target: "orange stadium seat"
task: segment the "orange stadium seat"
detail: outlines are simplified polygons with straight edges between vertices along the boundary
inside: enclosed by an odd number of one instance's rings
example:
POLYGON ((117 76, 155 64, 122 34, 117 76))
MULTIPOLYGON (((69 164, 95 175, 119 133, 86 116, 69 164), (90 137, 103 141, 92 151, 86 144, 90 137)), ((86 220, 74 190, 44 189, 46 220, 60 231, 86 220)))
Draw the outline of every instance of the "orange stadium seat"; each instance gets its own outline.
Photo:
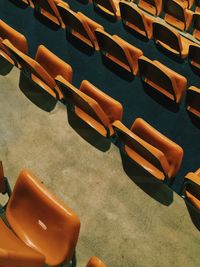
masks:
POLYGON ((95 34, 95 31, 97 28, 104 29, 101 25, 92 20, 80 12, 75 12, 68 8, 63 3, 59 3, 58 5, 58 9, 59 11, 66 28, 70 30, 71 34, 72 34, 85 43, 91 47, 95 48, 97 50, 99 49, 95 34))
POLYGON ((77 116, 88 124, 103 136, 108 137, 113 136, 114 132, 112 124, 116 119, 121 120, 123 112, 123 108, 121 104, 117 101, 101 91, 93 85, 87 80, 82 81, 81 85, 79 90, 61 77, 59 77, 55 80, 57 80, 58 85, 65 96, 66 102, 74 105, 74 111, 77 116))
POLYGON ((199 118, 200 118, 200 88, 194 87, 196 86, 192 86, 188 88, 187 95, 187 110, 194 115, 199 118))
POLYGON ((186 8, 185 8, 175 0, 169 0, 165 2, 165 6, 164 10, 165 12, 165 16, 164 18, 166 22, 175 27, 183 31, 187 31, 189 28, 191 24, 193 16, 193 12, 190 10, 186 8))
POLYGON ((3 221, 0 217, 0 230, 1 234, 0 239, 0 266, 5 266, 14 267, 18 266, 23 267, 40 267, 44 265, 45 261, 45 257, 34 249, 31 248, 22 242, 12 231, 3 221))
POLYGON ((195 13, 193 16, 193 35, 196 39, 200 41, 200 13, 195 13))
MULTIPOLYGON (((1 43, 6 39, 7 39, 11 42, 14 47, 18 49, 22 52, 26 54, 28 53, 28 44, 26 39, 25 36, 15 30, 7 24, 1 20, 0 21, 0 65, 1 63, 0 67, 3 68, 4 65, 7 64, 13 66, 15 65, 19 67, 18 62, 17 62, 13 59, 11 55, 4 45, 1 43)), ((10 71, 12 68, 11 66, 11 68, 10 71)))
POLYGON ((200 46, 193 44, 195 45, 190 45, 189 50, 188 59, 190 63, 193 67, 200 72, 200 46))
POLYGON ((71 83, 72 77, 72 70, 71 66, 63 61, 54 54, 44 46, 40 45, 37 50, 35 60, 19 51, 7 40, 3 41, 3 43, 6 47, 20 63, 22 69, 21 73, 26 80, 29 81, 40 88, 43 89, 56 99, 63 100, 64 97, 61 92, 57 86, 55 80, 56 76, 61 75, 67 80, 71 83))
POLYGON ((130 130, 119 121, 115 121, 113 124, 114 129, 115 129, 118 136, 124 145, 124 150, 127 155, 134 161, 152 175, 159 180, 163 180, 166 178, 170 179, 176 175, 180 167, 182 161, 183 155, 183 149, 178 145, 166 137, 141 118, 137 118, 132 125, 130 130))
POLYGON ((94 256, 92 257, 91 258, 88 263, 86 267, 106 267, 106 265, 98 258, 94 256))
POLYGON ((180 100, 181 101, 184 94, 186 90, 187 84, 187 79, 183 76, 172 70, 156 60, 151 61, 151 60, 143 56, 139 58, 139 72, 143 81, 152 87, 156 89, 167 97, 179 104, 180 100))
POLYGON ((12 267, 19 266, 28 267, 26 266, 37 267, 47 264, 49 266, 56 266, 70 262, 71 260, 75 261, 75 254, 76 244, 78 239, 80 226, 80 221, 76 214, 55 196, 48 191, 29 171, 23 169, 18 178, 11 196, 8 201, 5 212, 6 221, 12 231, 0 220, 0 227, 1 231, 0 240, 0 264, 3 266, 7 266, 12 267))
POLYGON ((152 28, 153 18, 150 16, 149 16, 143 12, 138 8, 130 2, 121 1, 119 4, 122 22, 127 26, 129 27, 140 34, 150 39, 151 39, 152 35, 152 28))
POLYGON ((182 58, 183 59, 187 57, 188 56, 189 48, 190 45, 194 43, 193 42, 186 38, 182 36, 175 30, 163 24, 156 22, 154 22, 153 25, 153 37, 155 41, 155 43, 162 47, 169 52, 173 54, 182 58))
POLYGON ((70 6, 65 2, 61 0, 34 0, 35 5, 35 9, 36 13, 37 13, 45 17, 54 23, 61 27, 64 27, 64 25, 59 12, 57 6, 60 2, 61 3, 65 6, 68 7, 70 6))
POLYGON ((119 4, 119 0, 92 0, 94 5, 100 9, 102 11, 111 16, 118 17, 120 17, 119 4))
POLYGON ((163 0, 139 0, 138 5, 140 8, 153 15, 158 16, 161 14, 163 7, 163 0))
POLYGON ((195 1, 196 0, 175 0, 184 8, 190 9, 193 5, 195 1))
POLYGON ((184 184, 183 193, 185 197, 196 209, 200 210, 200 169, 199 169, 195 172, 190 172, 185 176, 184 180, 184 184))
POLYGON ((95 32, 100 49, 103 55, 104 55, 116 64, 117 64, 127 71, 134 74, 135 75, 137 75, 138 71, 138 58, 144 54, 141 50, 130 44, 118 36, 116 35, 111 35, 104 31, 98 28, 95 32))

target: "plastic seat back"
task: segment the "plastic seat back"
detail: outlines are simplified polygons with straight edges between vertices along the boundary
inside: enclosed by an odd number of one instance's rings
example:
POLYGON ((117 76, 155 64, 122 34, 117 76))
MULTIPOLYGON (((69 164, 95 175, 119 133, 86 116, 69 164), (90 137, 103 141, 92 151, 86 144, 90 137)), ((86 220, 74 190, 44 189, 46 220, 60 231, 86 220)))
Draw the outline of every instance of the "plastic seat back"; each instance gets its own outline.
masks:
POLYGON ((149 13, 153 15, 159 16, 162 11, 162 9, 163 1, 161 0, 139 0, 138 5, 141 8, 149 13))
POLYGON ((102 53, 103 54, 111 60, 122 67, 123 68, 130 72, 132 72, 132 69, 130 65, 128 60, 129 56, 127 49, 123 49, 125 48, 116 40, 112 36, 105 32, 101 30, 96 30, 95 32, 100 49, 102 53))
POLYGON ((168 68, 164 65, 157 61, 152 61, 147 58, 143 56, 139 58, 139 70, 141 77, 143 81, 159 91, 166 96, 172 100, 178 103, 180 102, 186 89, 187 83, 187 79, 181 75, 175 72, 168 68))
POLYGON ((88 81, 87 80, 83 80, 80 87, 80 90, 93 99, 99 104, 109 119, 110 123, 114 122, 116 120, 120 120, 121 122, 123 112, 123 108, 121 104, 122 103, 120 103, 111 97, 100 90, 88 81))
POLYGON ((6 61, 4 62, 8 62, 11 66, 17 65, 15 66, 19 67, 17 63, 18 62, 15 62, 11 56, 11 55, 4 45, 2 44, 3 40, 7 39, 18 49, 22 52, 26 54, 28 53, 28 44, 26 38, 22 34, 18 32, 1 20, 0 21, 0 55, 3 61, 5 59, 6 61))
POLYGON ((162 134, 141 118, 137 118, 139 119, 136 119, 131 128, 132 133, 133 132, 142 139, 161 151, 163 152, 169 164, 170 168, 168 172, 168 176, 169 178, 174 177, 177 173, 180 167, 182 161, 183 155, 183 149, 178 145, 174 142, 162 134))
POLYGON ((29 172, 24 170, 20 174, 15 185, 13 192, 7 207, 6 214, 7 220, 18 237, 29 246, 33 248, 45 256, 45 263, 51 266, 56 266, 71 260, 74 253, 79 233, 80 223, 79 219, 75 213, 51 193, 29 172))
POLYGON ((66 102, 71 104, 74 105, 76 115, 80 117, 81 119, 87 123, 93 128, 103 135, 103 136, 107 136, 109 129, 110 122, 108 117, 97 101, 96 101, 92 98, 79 90, 60 76, 56 78, 57 83, 59 87, 63 93, 65 97, 66 102))
POLYGON ((23 267, 40 267, 44 265, 45 261, 45 259, 43 255, 30 248, 30 247, 25 244, 18 238, 16 236, 12 231, 12 230, 8 228, 1 218, 0 219, 0 233, 1 231, 0 240, 0 266, 5 266, 14 267, 18 266, 23 267))
POLYGON ((98 258, 94 256, 90 258, 89 262, 88 262, 86 267, 106 267, 106 265, 98 258))
MULTIPOLYGON (((57 2, 59 1, 53 0, 34 0, 35 4, 35 8, 38 13, 44 16, 53 22, 60 26, 62 26, 62 22, 60 16, 57 6, 57 2)), ((67 3, 66 4, 68 7, 67 3)))
POLYGON ((120 11, 122 20, 123 20, 124 24, 128 26, 139 33, 147 37, 146 26, 145 28, 144 20, 144 16, 142 12, 134 6, 128 3, 124 2, 119 2, 120 11))
POLYGON ((200 40, 200 15, 199 13, 195 13, 193 16, 193 35, 196 39, 200 40))
POLYGON ((165 17, 165 21, 177 28, 183 30, 185 30, 186 26, 186 19, 184 11, 184 8, 177 2, 173 0, 169 0, 165 2, 165 6, 164 10, 166 14, 165 17))
POLYGON ((153 36, 156 43, 157 44, 161 46, 168 51, 176 55, 177 55, 181 56, 182 46, 179 34, 174 31, 168 27, 167 27, 164 25, 163 24, 154 22, 153 25, 153 36))
POLYGON ((200 118, 200 88, 194 87, 196 86, 192 86, 188 88, 187 93, 187 110, 198 118, 200 118))
POLYGON ((72 81, 72 68, 69 64, 65 62, 53 53, 43 45, 40 45, 37 50, 37 52, 35 58, 36 61, 51 75, 51 77, 55 79, 56 77, 56 76, 60 75, 65 79, 70 82, 72 81))
POLYGON ((130 130, 119 121, 114 121, 113 126, 118 137, 122 142, 124 146, 124 150, 130 158, 143 168, 148 172, 158 179, 160 180, 164 180, 168 175, 169 167, 169 165, 165 156, 163 152, 150 144, 141 138, 137 135, 131 130, 130 130))
POLYGON ((200 210, 200 169, 197 170, 197 171, 193 173, 194 172, 189 172, 184 178, 184 190, 183 194, 184 194, 186 198, 196 209, 200 210))
POLYGON ((18 62, 20 65, 21 72, 26 80, 34 83, 41 88, 45 90, 51 95, 55 98, 59 97, 58 96, 58 93, 56 89, 55 90, 56 84, 55 80, 50 76, 50 75, 38 62, 34 60, 30 57, 24 54, 14 47, 8 40, 3 40, 3 44, 12 56, 16 62, 18 62))
POLYGON ((94 36, 91 31, 86 21, 78 14, 74 12, 68 8, 63 7, 63 5, 62 4, 58 4, 58 8, 61 15, 63 21, 66 26, 66 28, 71 30, 71 33, 81 40, 85 43, 92 47, 94 47, 94 43, 93 42, 94 36))

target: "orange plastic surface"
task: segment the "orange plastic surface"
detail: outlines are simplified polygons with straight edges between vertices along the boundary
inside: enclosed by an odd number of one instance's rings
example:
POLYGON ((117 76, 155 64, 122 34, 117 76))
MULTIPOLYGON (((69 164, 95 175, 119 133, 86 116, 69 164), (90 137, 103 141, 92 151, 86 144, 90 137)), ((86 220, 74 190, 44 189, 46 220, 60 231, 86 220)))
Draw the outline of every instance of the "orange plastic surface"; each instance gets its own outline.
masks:
POLYGON ((28 171, 24 170, 20 174, 17 180, 6 210, 6 217, 9 223, 16 234, 25 244, 34 249, 45 257, 45 264, 52 266, 56 266, 62 263, 70 261, 74 253, 79 233, 80 225, 80 221, 76 214, 56 197, 52 194, 28 171))

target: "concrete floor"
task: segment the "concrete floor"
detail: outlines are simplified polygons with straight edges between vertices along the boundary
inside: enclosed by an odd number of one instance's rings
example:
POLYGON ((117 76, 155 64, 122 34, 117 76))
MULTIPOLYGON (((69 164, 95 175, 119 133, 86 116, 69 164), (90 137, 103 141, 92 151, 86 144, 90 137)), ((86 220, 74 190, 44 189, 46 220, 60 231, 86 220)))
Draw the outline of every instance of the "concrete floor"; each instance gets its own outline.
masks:
POLYGON ((200 265, 199 249, 200 245, 200 233, 192 222, 189 213, 183 200, 164 185, 148 182, 141 176, 134 182, 134 175, 129 178, 123 169, 121 157, 118 148, 113 145, 104 153, 84 140, 68 123, 66 109, 62 104, 58 104, 52 112, 48 113, 39 108, 28 100, 18 87, 19 73, 17 69, 13 69, 7 76, 0 76, 0 97, 1 101, 0 112, 0 158, 4 163, 5 173, 13 186, 19 173, 22 168, 27 168, 40 180, 44 182, 45 186, 60 198, 78 214, 82 224, 77 249, 78 267, 84 267, 89 257, 93 255, 99 256, 110 267, 167 267, 171 266, 178 267, 182 266, 195 267, 200 265))

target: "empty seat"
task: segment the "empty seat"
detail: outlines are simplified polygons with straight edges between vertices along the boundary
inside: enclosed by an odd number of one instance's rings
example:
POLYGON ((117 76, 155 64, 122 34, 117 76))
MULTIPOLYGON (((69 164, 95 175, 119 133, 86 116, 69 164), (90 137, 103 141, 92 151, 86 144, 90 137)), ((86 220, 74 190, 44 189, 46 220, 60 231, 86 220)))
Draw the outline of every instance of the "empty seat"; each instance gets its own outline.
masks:
POLYGON ((122 20, 124 24, 140 34, 150 39, 151 39, 152 35, 152 28, 153 18, 149 16, 143 12, 141 10, 131 3, 123 1, 119 2, 120 11, 122 20))
POLYGON ((191 65, 195 67, 199 72, 200 70, 200 46, 193 44, 195 45, 190 45, 189 50, 188 58, 191 65))
POLYGON ((185 197, 193 206, 199 210, 200 210, 200 169, 199 169, 195 172, 190 172, 185 176, 184 180, 184 184, 183 193, 185 197))
POLYGON ((92 257, 91 258, 88 263, 86 267, 106 267, 106 265, 98 258, 94 256, 92 257))
POLYGON ((151 61, 151 60, 143 56, 139 58, 139 72, 143 81, 152 87, 156 89, 167 97, 179 104, 186 90, 187 84, 187 80, 185 77, 170 69, 158 61, 156 60, 151 61))
POLYGON ((165 16, 164 18, 166 22, 175 27, 183 31, 187 31, 189 28, 191 24, 193 15, 193 12, 186 8, 185 8, 175 0, 169 0, 165 2, 165 7, 164 12, 165 10, 165 16))
POLYGON ((195 1, 196 0, 175 0, 184 8, 190 9, 193 5, 195 1))
POLYGON ((98 28, 95 32, 100 49, 103 55, 104 55, 112 61, 114 62, 123 68, 127 71, 133 73, 135 76, 138 72, 138 58, 143 55, 143 52, 139 49, 130 44, 118 36, 117 35, 113 35, 113 36, 104 31, 98 28))
POLYGON ((95 32, 94 32, 97 28, 104 29, 101 25, 92 20, 80 12, 75 13, 75 12, 66 7, 64 3, 59 3, 58 5, 58 9, 62 18, 63 21, 66 27, 66 29, 70 30, 71 34, 72 34, 85 43, 91 47, 96 48, 94 49, 98 50, 98 44, 96 39, 95 32))
MULTIPOLYGON (((6 218, 13 231, 20 240, 29 247, 34 249, 36 255, 40 254, 44 257, 39 257, 43 260, 45 257, 45 264, 52 266, 57 266, 63 263, 69 262, 72 258, 74 254, 79 233, 80 225, 79 219, 75 213, 51 193, 28 171, 24 170, 20 174, 15 185, 14 189, 6 209, 6 218)), ((39 265, 34 265, 28 264, 25 266, 41 266, 39 265)))
POLYGON ((85 80, 81 83, 79 90, 73 86, 73 85, 66 81, 61 77, 57 77, 57 81, 58 85, 62 91, 65 96, 66 102, 74 105, 74 110, 77 116, 88 124, 103 136, 108 137, 113 136, 114 132, 112 124, 116 119, 121 121, 123 110, 122 105, 117 101, 101 91, 89 82, 85 80))
POLYGON ((182 36, 176 31, 172 29, 172 28, 160 23, 156 22, 154 22, 153 25, 153 37, 155 41, 155 43, 159 45, 165 49, 169 52, 184 59, 185 58, 187 57, 189 50, 189 46, 194 43, 193 42, 186 38, 182 36))
POLYGON ((183 149, 178 145, 163 135, 158 131, 141 118, 137 118, 132 125, 130 130, 119 121, 114 122, 113 126, 116 131, 118 136, 124 145, 124 150, 130 158, 152 175, 159 180, 163 180, 166 178, 171 178, 175 176, 179 169, 182 161, 183 153, 183 149))
POLYGON ((139 0, 138 5, 140 8, 153 15, 158 16, 161 14, 163 6, 163 0, 139 0))
POLYGON ((196 39, 200 41, 200 13, 195 13, 193 16, 193 35, 196 39))
POLYGON ((92 0, 94 5, 100 9, 102 11, 109 15, 116 17, 120 17, 119 6, 119 0, 92 0))
POLYGON ((40 88, 46 91, 51 95, 59 100, 63 100, 63 96, 56 84, 55 79, 57 75, 61 75, 67 80, 71 82, 72 78, 72 70, 71 66, 63 61, 49 50, 45 46, 41 45, 38 47, 36 55, 35 60, 19 51, 6 39, 3 43, 13 56, 19 61, 22 68, 21 74, 23 75, 23 78, 38 86, 40 88))
POLYGON ((45 258, 42 254, 31 248, 22 242, 6 225, 0 217, 0 233, 1 231, 0 240, 0 266, 11 267, 17 267, 15 266, 25 267, 29 266, 30 267, 39 267, 43 266, 45 262, 45 258))
POLYGON ((18 32, 7 24, 1 20, 0 21, 0 61, 6 60, 8 62, 12 65, 16 65, 19 67, 17 62, 15 62, 9 52, 3 44, 2 45, 3 40, 8 39, 12 44, 15 47, 22 52, 26 54, 28 53, 28 44, 26 39, 25 36, 18 32))
POLYGON ((64 25, 61 18, 60 14, 57 7, 58 3, 62 3, 64 6, 69 7, 69 5, 65 2, 61 0, 34 0, 35 6, 35 8, 36 12, 40 14, 48 19, 54 23, 61 27, 64 27, 64 25))
POLYGON ((192 86, 188 88, 187 95, 187 110, 197 117, 200 118, 200 88, 194 87, 196 86, 192 86))

